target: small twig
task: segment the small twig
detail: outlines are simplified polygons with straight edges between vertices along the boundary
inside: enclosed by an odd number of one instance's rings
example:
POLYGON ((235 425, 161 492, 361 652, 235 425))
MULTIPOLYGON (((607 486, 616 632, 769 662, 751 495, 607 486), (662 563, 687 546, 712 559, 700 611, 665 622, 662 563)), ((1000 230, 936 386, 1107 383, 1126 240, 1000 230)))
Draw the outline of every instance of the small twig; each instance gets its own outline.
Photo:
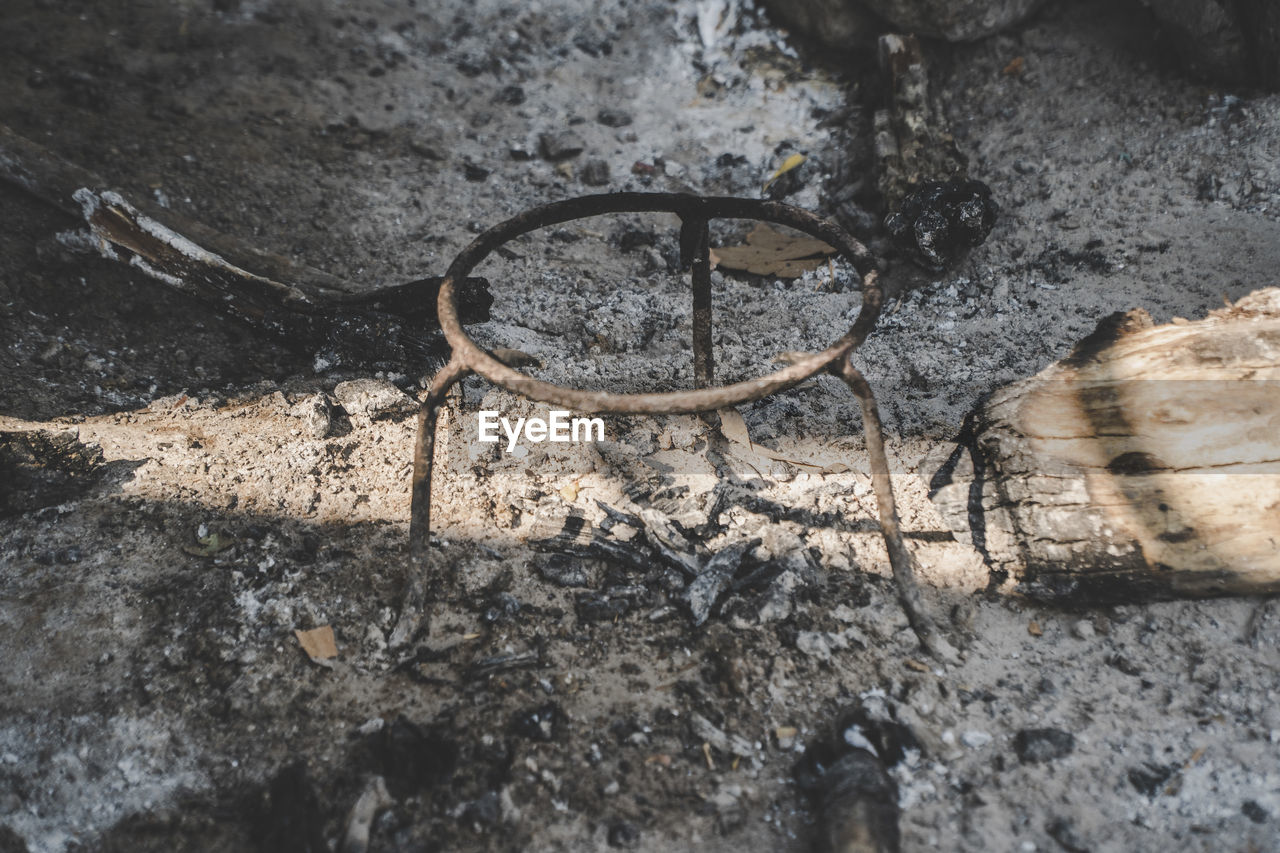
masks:
POLYGON ((935 658, 954 664, 960 660, 956 649, 938 633, 924 606, 915 578, 914 561, 903 540, 883 437, 883 430, 873 392, 862 375, 846 357, 837 365, 833 365, 833 371, 845 381, 861 405, 867 451, 871 463, 873 486, 876 495, 881 526, 901 605, 923 648, 935 658))

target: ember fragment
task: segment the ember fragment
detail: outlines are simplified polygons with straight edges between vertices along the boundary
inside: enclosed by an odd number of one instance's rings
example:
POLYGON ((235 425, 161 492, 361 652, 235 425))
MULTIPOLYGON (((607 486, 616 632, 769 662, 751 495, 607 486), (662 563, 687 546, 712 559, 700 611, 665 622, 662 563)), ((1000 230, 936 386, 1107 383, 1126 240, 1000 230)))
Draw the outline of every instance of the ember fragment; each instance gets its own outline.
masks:
POLYGON ((901 209, 888 217, 885 224, 896 244, 923 266, 939 272, 954 264, 969 250, 981 244, 988 236, 995 223, 1000 206, 991 198, 990 187, 978 181, 956 179, 943 182, 930 182, 919 186, 904 199, 901 209))

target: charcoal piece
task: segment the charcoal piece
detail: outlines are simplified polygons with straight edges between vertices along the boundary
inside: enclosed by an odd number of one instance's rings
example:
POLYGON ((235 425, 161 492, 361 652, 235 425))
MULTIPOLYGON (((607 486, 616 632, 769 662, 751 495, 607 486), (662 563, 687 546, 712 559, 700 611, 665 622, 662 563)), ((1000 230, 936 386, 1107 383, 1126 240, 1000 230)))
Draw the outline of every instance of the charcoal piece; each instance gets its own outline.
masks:
POLYGON ((573 557, 604 560, 629 567, 639 571, 648 571, 653 561, 647 549, 640 548, 644 541, 639 537, 629 543, 613 539, 580 514, 572 513, 563 519, 559 530, 551 532, 550 527, 555 523, 555 519, 539 519, 535 522, 534 537, 530 541, 530 545, 538 550, 568 557, 573 557))
POLYGON ((1253 822, 1259 824, 1266 822, 1270 817, 1270 813, 1253 799, 1243 801, 1241 808, 1241 812, 1253 822))
POLYGON ((607 185, 610 180, 610 171, 608 163, 601 159, 591 159, 586 162, 581 172, 581 180, 585 185, 598 187, 607 185))
POLYGON ((558 586, 565 587, 586 587, 591 585, 589 573, 581 561, 572 559, 562 554, 552 554, 545 562, 538 565, 537 572, 545 580, 558 586))
POLYGON ((5 824, 0 824, 0 853, 29 853, 29 849, 24 839, 20 835, 5 824))
POLYGON ((473 801, 467 804, 463 812, 462 819, 471 824, 481 826, 495 826, 499 823, 501 816, 501 802, 500 795, 495 791, 489 791, 473 801))
POLYGON ((634 825, 624 820, 617 820, 612 823, 608 829, 607 840, 609 846, 617 848, 630 848, 636 846, 640 839, 640 832, 634 825))
POLYGON ((82 444, 74 433, 60 433, 38 430, 34 431, 0 432, 0 517, 12 516, 77 499, 98 484, 107 470, 100 446, 82 444))
POLYGON ((498 592, 487 602, 483 619, 488 624, 503 624, 513 621, 520 613, 522 606, 519 600, 507 592, 498 592))
POLYGON ((606 595, 594 593, 585 593, 575 596, 575 612, 579 621, 583 623, 594 623, 598 622, 611 623, 623 617, 631 610, 633 605, 629 598, 617 598, 606 595))
POLYGON ((619 109, 606 107, 601 109, 597 114, 597 121, 603 125, 614 128, 618 128, 631 125, 633 121, 631 114, 619 109))
POLYGON ((318 794, 303 761, 299 761, 285 767, 272 780, 267 787, 254 822, 254 834, 260 850, 284 853, 330 853, 322 831, 325 821, 325 813, 321 807, 318 794))
POLYGON ((539 149, 545 159, 554 162, 559 162, 573 158, 581 154, 585 148, 585 144, 577 134, 571 131, 556 133, 544 133, 539 136, 539 149))
POLYGON ((900 209, 888 217, 885 224, 895 244, 920 264, 934 271, 940 271, 954 264, 969 250, 981 244, 993 229, 1000 207, 991 197, 990 188, 979 181, 954 179, 943 182, 930 182, 919 185, 904 199, 900 209))
POLYGON ((1178 770, 1178 764, 1159 764, 1151 762, 1146 763, 1130 768, 1127 774, 1127 778, 1135 790, 1149 797, 1155 797, 1178 770))
POLYGON ((684 598, 690 609, 695 625, 703 625, 715 605, 725 593, 742 564, 744 556, 760 544, 761 540, 757 538, 748 542, 741 542, 725 547, 714 555, 703 569, 689 584, 685 591, 684 598))
POLYGON ((1055 728, 1031 728, 1019 731, 1014 737, 1014 748, 1022 763, 1040 763, 1055 760, 1063 757, 1074 751, 1075 739, 1071 733, 1055 728))
POLYGON ((455 773, 460 751, 457 742, 444 731, 443 727, 421 727, 401 715, 374 735, 373 751, 379 771, 386 779, 389 792, 399 800, 434 786, 448 783, 455 773))
POLYGON ((556 703, 547 703, 538 707, 517 712, 512 718, 511 729, 517 736, 536 741, 549 742, 555 739, 564 722, 563 713, 556 703))
POLYGON ((1088 853, 1092 848, 1080 835, 1072 822, 1065 818, 1057 818, 1046 825, 1045 830, 1067 853, 1088 853))
POLYGON ((818 811, 815 849, 829 853, 847 853, 851 851, 865 851, 869 853, 896 853, 900 848, 898 789, 879 758, 864 749, 853 749, 824 770, 818 783, 811 793, 818 811))
POLYGON ((543 664, 541 650, 534 650, 502 654, 479 659, 470 666, 467 672, 467 679, 472 680, 485 678, 493 675, 524 668, 534 668, 543 664))

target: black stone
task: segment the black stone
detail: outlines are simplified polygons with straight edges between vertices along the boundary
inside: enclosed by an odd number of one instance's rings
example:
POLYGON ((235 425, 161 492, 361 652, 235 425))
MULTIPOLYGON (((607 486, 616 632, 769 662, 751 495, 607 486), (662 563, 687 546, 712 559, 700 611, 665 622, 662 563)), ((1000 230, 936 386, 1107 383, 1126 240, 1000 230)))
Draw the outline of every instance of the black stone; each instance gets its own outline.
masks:
POLYGON ((1047 833, 1065 850, 1069 853, 1088 853, 1090 848, 1086 841, 1082 839, 1072 823, 1064 818, 1057 818, 1049 823, 1045 828, 1047 833))
POLYGON ((1254 800, 1247 800, 1242 803, 1241 809, 1242 813, 1252 821, 1259 824, 1266 822, 1270 818, 1270 814, 1254 800))
POLYGON ((1055 760, 1070 754, 1074 750, 1075 740, 1071 733, 1055 728, 1033 728, 1019 731, 1014 739, 1015 752, 1023 763, 1037 763, 1055 760))
POLYGON ((631 125, 633 121, 632 115, 622 110, 614 108, 602 108, 597 115, 597 121, 601 124, 610 127, 617 128, 631 125))
POLYGON ((530 740, 549 742, 554 740, 563 723, 563 713, 556 703, 547 703, 538 707, 518 712, 512 718, 512 729, 515 734, 530 740))
POLYGON ((600 159, 590 159, 583 167, 581 173, 581 179, 584 184, 590 186, 604 186, 608 184, 610 179, 610 170, 607 162, 600 159))
POLYGON ((611 847, 622 848, 629 848, 634 846, 640 841, 640 831, 632 824, 623 820, 617 820, 610 825, 607 837, 608 843, 611 847))

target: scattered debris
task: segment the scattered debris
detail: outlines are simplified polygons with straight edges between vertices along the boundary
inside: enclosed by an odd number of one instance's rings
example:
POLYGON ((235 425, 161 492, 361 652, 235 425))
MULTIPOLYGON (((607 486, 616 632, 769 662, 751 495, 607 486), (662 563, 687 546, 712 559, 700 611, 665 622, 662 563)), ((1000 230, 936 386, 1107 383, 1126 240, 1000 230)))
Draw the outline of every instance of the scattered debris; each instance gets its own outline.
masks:
POLYGON ((101 482, 107 470, 101 446, 82 444, 75 432, 58 433, 42 430, 0 432, 0 517, 18 515, 80 498, 101 482))
POLYGON ((735 755, 745 758, 750 757, 757 752, 753 743, 740 735, 728 734, 701 715, 693 712, 689 719, 690 730, 696 739, 709 745, 722 753, 735 755))
POLYGON ((338 403, 352 418, 365 423, 382 418, 408 416, 418 411, 418 403, 389 381, 372 378, 359 378, 338 383, 333 390, 333 394, 338 403))

